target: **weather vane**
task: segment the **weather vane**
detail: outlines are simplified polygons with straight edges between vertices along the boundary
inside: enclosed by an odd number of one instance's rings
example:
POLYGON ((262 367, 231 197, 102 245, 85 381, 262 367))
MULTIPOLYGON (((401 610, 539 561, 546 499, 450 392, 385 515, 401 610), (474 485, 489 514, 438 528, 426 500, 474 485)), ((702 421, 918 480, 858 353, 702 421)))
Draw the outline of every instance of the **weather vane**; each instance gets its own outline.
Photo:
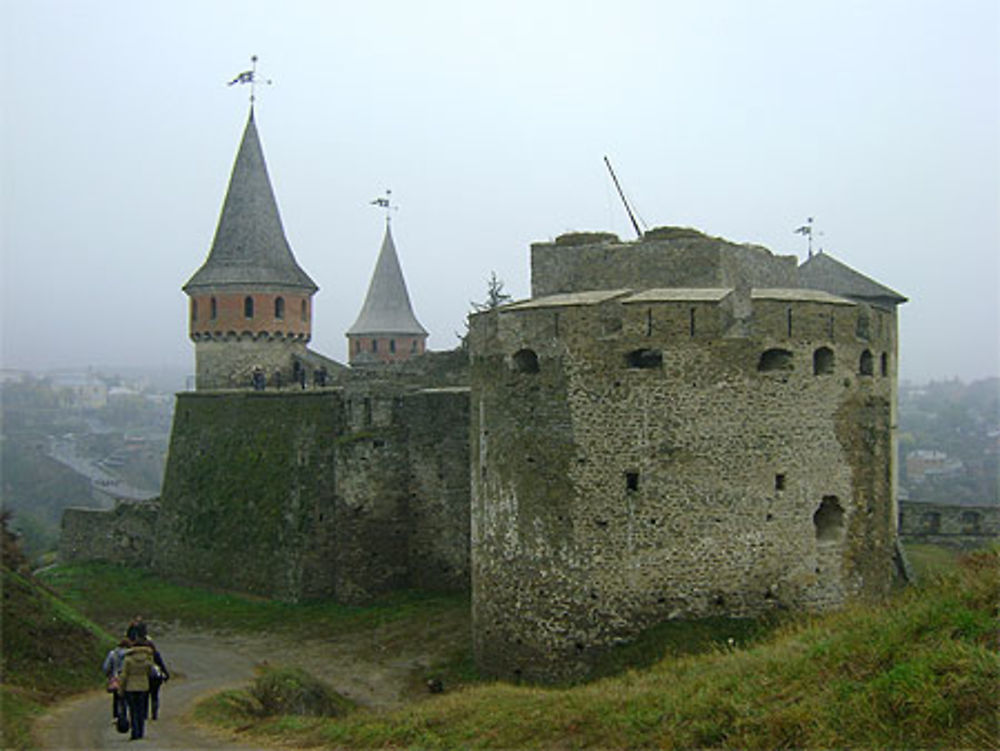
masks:
POLYGON ((250 84, 250 102, 252 106, 255 99, 255 86, 259 83, 266 85, 272 85, 272 79, 260 79, 257 74, 256 67, 258 56, 254 54, 251 58, 252 64, 252 68, 240 73, 226 84, 230 86, 237 84, 250 84))
POLYGON ((814 229, 813 225, 814 221, 814 217, 807 217, 807 223, 794 230, 794 233, 801 234, 807 237, 808 241, 808 256, 810 259, 813 255, 813 245, 812 243, 814 234, 823 235, 823 233, 814 233, 814 229))
POLYGON ((398 210, 399 207, 391 202, 391 197, 392 191, 388 188, 385 193, 385 197, 380 197, 375 199, 370 202, 371 205, 375 205, 385 209, 386 213, 386 224, 390 223, 391 219, 391 211, 398 210))

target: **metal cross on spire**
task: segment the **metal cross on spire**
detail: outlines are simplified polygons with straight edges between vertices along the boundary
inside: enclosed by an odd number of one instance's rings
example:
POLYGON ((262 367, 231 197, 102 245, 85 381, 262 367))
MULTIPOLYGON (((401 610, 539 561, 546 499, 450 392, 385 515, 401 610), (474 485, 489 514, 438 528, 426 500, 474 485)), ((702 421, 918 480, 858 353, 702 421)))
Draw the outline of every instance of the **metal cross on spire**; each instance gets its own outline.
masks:
POLYGON ((255 88, 258 83, 266 85, 272 85, 272 79, 260 79, 257 74, 256 67, 258 56, 254 54, 251 58, 252 68, 240 73, 226 84, 230 86, 237 84, 250 84, 250 102, 252 107, 255 100, 255 88))
POLYGON ((387 226, 391 221, 391 211, 398 210, 398 205, 391 203, 391 197, 392 191, 388 188, 385 193, 385 197, 376 198, 369 203, 385 209, 386 215, 386 220, 387 226))

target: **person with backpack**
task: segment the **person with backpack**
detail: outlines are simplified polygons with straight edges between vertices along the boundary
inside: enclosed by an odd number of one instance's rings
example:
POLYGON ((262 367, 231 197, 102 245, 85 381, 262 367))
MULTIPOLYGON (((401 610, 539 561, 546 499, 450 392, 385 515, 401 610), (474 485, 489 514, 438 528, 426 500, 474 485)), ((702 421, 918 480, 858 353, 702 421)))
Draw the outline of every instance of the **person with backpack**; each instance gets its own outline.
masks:
POLYGON ((150 669, 149 678, 149 706, 151 713, 147 715, 153 720, 158 719, 159 697, 159 691, 163 683, 169 680, 170 676, 162 657, 151 640, 147 643, 153 648, 153 664, 150 669))
POLYGON ((112 696, 112 721, 117 723, 120 716, 125 716, 127 711, 124 696, 120 689, 120 676, 126 651, 132 645, 128 639, 122 638, 116 647, 109 651, 102 664, 102 668, 107 680, 107 690, 112 696))
POLYGON ((131 739, 143 738, 144 733, 147 705, 149 700, 150 680, 149 675, 154 663, 154 651, 152 645, 145 639, 139 639, 125 653, 120 681, 128 707, 131 727, 131 739))

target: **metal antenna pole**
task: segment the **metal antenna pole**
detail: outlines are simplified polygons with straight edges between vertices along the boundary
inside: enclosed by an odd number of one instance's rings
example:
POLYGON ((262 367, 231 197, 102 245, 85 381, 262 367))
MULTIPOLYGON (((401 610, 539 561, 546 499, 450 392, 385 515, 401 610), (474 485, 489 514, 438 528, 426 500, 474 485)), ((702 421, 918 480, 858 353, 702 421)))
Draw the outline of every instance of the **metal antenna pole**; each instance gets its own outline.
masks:
POLYGON ((637 238, 641 238, 643 234, 641 230, 631 207, 630 206, 622 189, 608 157, 605 154, 604 160, 613 181, 635 231, 637 235, 637 238))

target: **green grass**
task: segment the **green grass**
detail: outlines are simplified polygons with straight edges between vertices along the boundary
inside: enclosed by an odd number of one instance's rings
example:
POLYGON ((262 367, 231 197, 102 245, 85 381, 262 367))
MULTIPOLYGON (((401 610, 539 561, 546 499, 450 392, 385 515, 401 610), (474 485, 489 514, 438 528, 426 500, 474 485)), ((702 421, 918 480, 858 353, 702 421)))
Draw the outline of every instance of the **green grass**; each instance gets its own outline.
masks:
POLYGON ((918 582, 954 572, 958 567, 962 554, 959 550, 931 544, 918 544, 906 543, 904 549, 909 563, 918 582))
POLYGON ((437 617, 468 607, 468 596, 407 591, 390 594, 367 606, 346 606, 327 601, 292 604, 251 596, 172 583, 150 572, 104 564, 93 563, 52 568, 42 573, 43 580, 88 617, 114 630, 123 629, 133 615, 141 614, 154 632, 158 626, 178 623, 190 628, 247 633, 289 634, 299 638, 323 637, 333 630, 363 630, 399 621, 431 622, 437 617))
POLYGON ((993 748, 998 738, 998 659, 997 610, 1000 599, 1000 550, 974 555, 954 571, 921 586, 906 589, 883 607, 854 606, 830 615, 799 618, 744 646, 710 650, 706 655, 668 656, 649 667, 565 690, 493 684, 457 691, 384 716, 360 711, 341 719, 287 718, 250 719, 232 713, 234 694, 212 699, 198 710, 202 717, 220 717, 225 706, 231 711, 224 725, 288 747, 314 745, 343 748, 689 748, 993 748))
POLYGON ((25 748, 30 746, 30 724, 51 703, 75 693, 101 687, 103 680, 99 665, 114 642, 111 636, 30 578, 4 567, 2 571, 2 651, 0 657, 2 672, 0 727, 3 748, 25 748))

